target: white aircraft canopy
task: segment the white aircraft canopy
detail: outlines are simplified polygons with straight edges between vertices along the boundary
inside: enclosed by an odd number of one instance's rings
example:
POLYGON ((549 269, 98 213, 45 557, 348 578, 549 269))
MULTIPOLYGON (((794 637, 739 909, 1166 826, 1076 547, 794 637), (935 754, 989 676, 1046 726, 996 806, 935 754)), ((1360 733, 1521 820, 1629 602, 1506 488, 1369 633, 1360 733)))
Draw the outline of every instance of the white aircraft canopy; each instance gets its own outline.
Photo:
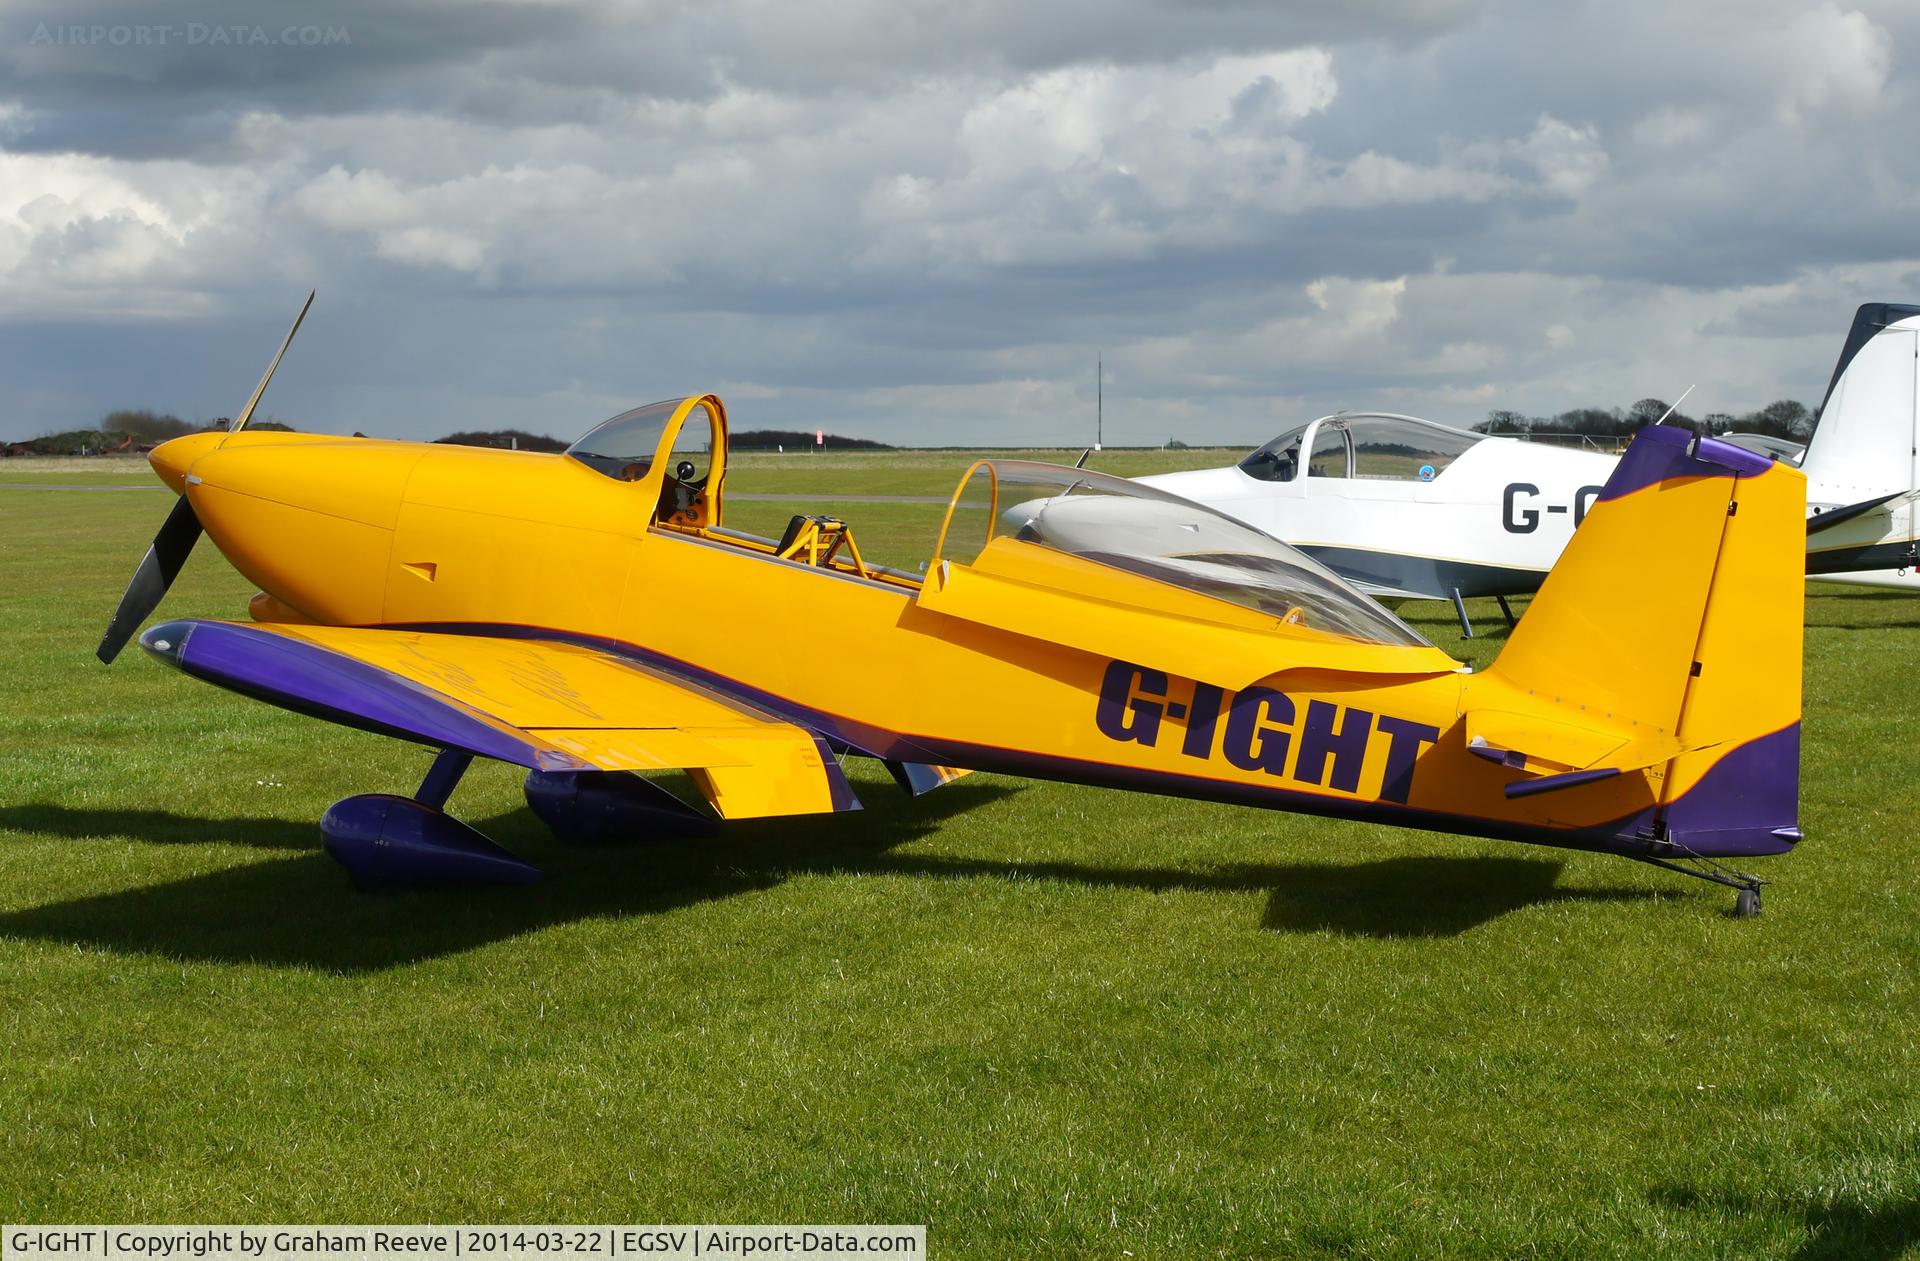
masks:
POLYGON ((1482 436, 1416 417, 1387 413, 1339 413, 1298 426, 1258 448, 1238 465, 1242 472, 1261 481, 1291 482, 1300 470, 1302 451, 1307 452, 1307 475, 1384 480, 1432 481, 1463 453, 1482 440, 1482 436))
POLYGON ((1026 461, 994 460, 975 463, 956 494, 936 557, 967 563, 999 540, 1038 545, 1246 607, 1298 625, 1364 642, 1400 646, 1430 646, 1429 642, 1385 608, 1307 555, 1222 513, 1139 483, 1096 472, 1026 461), (985 508, 984 524, 973 512, 985 508))

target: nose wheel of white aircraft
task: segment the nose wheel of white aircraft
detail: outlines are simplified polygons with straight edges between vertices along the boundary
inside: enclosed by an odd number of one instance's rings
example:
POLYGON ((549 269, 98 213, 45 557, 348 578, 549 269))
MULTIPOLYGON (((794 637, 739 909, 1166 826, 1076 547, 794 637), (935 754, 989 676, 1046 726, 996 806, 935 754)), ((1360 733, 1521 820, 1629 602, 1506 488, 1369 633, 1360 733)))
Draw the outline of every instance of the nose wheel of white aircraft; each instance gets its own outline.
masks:
MULTIPOLYGON (((1462 631, 1462 638, 1470 640, 1476 637, 1466 608, 1464 598, 1460 588, 1456 586, 1450 589, 1449 595, 1462 631)), ((1517 619, 1511 608, 1505 595, 1498 594, 1494 597, 1506 620, 1510 631, 1517 628, 1517 619)))

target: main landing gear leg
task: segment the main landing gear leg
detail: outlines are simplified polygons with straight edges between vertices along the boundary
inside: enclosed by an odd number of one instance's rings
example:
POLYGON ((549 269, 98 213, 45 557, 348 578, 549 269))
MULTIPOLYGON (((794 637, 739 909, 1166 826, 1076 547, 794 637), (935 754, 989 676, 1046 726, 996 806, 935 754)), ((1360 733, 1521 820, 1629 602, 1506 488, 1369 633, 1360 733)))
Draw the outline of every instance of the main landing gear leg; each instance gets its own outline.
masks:
POLYGON ((1450 589, 1450 597, 1457 615, 1462 631, 1463 638, 1470 640, 1474 638, 1473 628, 1468 615, 1460 589, 1456 586, 1450 589))
POLYGON ((1510 607, 1507 598, 1503 595, 1496 595, 1496 599, 1501 610, 1507 621, 1510 631, 1517 628, 1517 619, 1510 607))
POLYGON ((428 771, 414 799, 423 805, 441 811, 473 759, 473 754, 447 749, 441 751, 428 771))
POLYGON ((1750 918, 1760 916, 1762 908, 1761 889, 1764 883, 1760 878, 1722 866, 1703 856, 1680 850, 1678 859, 1641 855, 1635 856, 1638 860, 1661 868, 1735 889, 1737 894, 1733 917, 1750 918))
POLYGON ((467 825, 444 814, 443 808, 474 757, 463 750, 441 750, 413 798, 389 794, 367 794, 347 798, 331 806, 320 821, 327 853, 346 868, 354 883, 361 888, 418 888, 456 885, 529 884, 538 880, 540 872, 467 825))

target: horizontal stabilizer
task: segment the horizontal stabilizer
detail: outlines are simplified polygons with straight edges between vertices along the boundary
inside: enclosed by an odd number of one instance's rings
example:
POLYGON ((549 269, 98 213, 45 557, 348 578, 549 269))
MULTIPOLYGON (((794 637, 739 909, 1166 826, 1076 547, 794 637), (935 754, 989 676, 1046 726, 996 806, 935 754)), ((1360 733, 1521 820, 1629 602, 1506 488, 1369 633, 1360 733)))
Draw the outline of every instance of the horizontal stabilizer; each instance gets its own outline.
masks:
POLYGON ((1920 496, 1920 490, 1909 490, 1902 492, 1894 492, 1841 507, 1818 512, 1807 519, 1807 531, 1810 536, 1842 523, 1881 509, 1890 512, 1902 505, 1915 502, 1920 496))
POLYGON ((1662 763, 1681 751, 1680 742, 1666 733, 1644 730, 1638 733, 1602 725, 1582 726, 1508 713, 1474 710, 1465 714, 1464 727, 1469 751, 1486 760, 1529 774, 1553 777, 1566 773, 1603 769, 1616 774, 1662 763))
POLYGON ((1470 710, 1464 717, 1465 733, 1469 749, 1477 755, 1513 768, 1538 772, 1586 768, 1627 742, 1625 732, 1586 727, 1498 711, 1470 710))

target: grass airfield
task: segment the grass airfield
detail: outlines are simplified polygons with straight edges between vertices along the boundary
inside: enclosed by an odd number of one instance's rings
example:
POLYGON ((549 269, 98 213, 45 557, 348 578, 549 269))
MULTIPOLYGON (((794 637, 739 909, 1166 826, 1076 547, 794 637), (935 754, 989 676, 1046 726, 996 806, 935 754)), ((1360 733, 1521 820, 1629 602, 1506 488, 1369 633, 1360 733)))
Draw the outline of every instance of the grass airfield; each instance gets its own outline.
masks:
MULTIPOLYGON (((522 804, 516 768, 477 763, 449 808, 546 870, 532 890, 364 896, 320 852, 315 819, 339 796, 414 789, 430 753, 249 703, 128 654, 109 670, 91 656, 108 613, 169 504, 166 494, 0 490, 0 624, 10 651, 0 691, 0 1218, 11 1221, 926 1221, 934 1256, 1508 1256, 1881 1258, 1920 1250, 1920 990, 1916 986, 1920 603, 1902 594, 1814 587, 1809 604, 1802 848, 1752 866, 1773 880, 1762 919, 1731 919, 1732 892, 1613 859, 985 775, 909 802, 876 764, 850 762, 864 814, 734 825, 710 841, 579 850, 554 843, 522 804)), ((840 502, 842 495, 944 496, 969 461, 963 453, 739 457, 727 523, 771 534, 796 510, 838 511, 871 559, 912 568, 932 546, 937 504, 840 502)), ((251 588, 203 543, 162 609, 167 616, 242 616, 251 588)), ((0 463, 0 483, 151 486, 139 464, 0 463)), ((1444 605, 1402 609, 1431 639, 1480 666, 1499 649, 1498 613, 1473 607, 1485 638, 1463 644, 1444 605)), ((1093 466, 1129 474, 1221 462, 1221 452, 1122 453, 1093 466)))

